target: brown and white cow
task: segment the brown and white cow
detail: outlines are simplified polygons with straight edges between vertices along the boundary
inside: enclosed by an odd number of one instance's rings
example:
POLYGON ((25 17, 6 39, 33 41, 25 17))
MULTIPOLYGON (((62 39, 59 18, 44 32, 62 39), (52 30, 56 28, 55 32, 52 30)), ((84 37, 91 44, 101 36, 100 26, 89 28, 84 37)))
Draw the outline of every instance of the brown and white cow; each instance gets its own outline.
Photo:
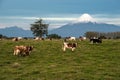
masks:
POLYGON ((18 41, 24 39, 21 37, 16 37, 11 40, 13 41, 18 41))
POLYGON ((77 46, 77 43, 70 43, 64 42, 63 45, 63 51, 66 51, 67 48, 72 50, 73 52, 77 46))
POLYGON ((13 38, 12 41, 18 41, 18 38, 13 38))
POLYGON ((19 45, 21 46, 16 46, 14 47, 14 51, 13 55, 19 55, 24 56, 29 55, 32 50, 33 50, 33 46, 29 46, 19 45))

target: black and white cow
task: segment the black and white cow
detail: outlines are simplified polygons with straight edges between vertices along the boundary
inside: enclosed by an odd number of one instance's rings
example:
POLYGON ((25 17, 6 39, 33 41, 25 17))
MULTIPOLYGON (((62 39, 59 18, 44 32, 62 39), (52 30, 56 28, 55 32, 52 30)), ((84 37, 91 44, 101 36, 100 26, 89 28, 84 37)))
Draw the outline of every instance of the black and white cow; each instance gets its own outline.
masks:
POLYGON ((72 50, 73 52, 77 46, 77 43, 70 43, 64 42, 63 45, 63 51, 66 51, 67 48, 72 50))
POLYGON ((90 42, 93 43, 102 43, 102 39, 98 38, 99 39, 94 38, 96 39, 90 39, 90 42))

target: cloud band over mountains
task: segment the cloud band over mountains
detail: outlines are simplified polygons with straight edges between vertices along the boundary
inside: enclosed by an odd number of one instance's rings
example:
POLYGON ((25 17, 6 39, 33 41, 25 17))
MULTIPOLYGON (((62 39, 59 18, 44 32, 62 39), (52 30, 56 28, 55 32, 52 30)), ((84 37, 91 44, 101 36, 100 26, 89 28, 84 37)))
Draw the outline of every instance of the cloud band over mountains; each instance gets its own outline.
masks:
MULTIPOLYGON (((25 16, 0 16, 0 28, 2 28, 12 26, 16 26, 20 27, 24 29, 30 29, 30 24, 34 23, 36 20, 40 19, 40 18, 44 20, 46 24, 47 23, 50 24, 49 29, 57 28, 68 23, 70 23, 75 21, 83 14, 74 14, 70 15, 72 14, 66 15, 68 16, 61 14, 63 15, 59 15, 53 16, 44 17, 36 16, 38 17, 34 16, 29 16, 31 17, 27 16, 29 17, 25 16)), ((95 19, 96 22, 102 23, 106 23, 111 24, 120 25, 120 15, 118 14, 119 15, 115 15, 111 14, 113 15, 105 14, 94 14, 90 15, 95 19)))

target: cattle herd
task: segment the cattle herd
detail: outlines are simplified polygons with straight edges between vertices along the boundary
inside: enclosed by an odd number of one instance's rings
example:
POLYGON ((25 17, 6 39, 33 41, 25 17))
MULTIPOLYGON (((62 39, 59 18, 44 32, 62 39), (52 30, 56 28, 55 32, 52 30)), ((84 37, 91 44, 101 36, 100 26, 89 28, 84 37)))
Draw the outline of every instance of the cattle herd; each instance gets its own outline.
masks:
MULTIPOLYGON (((14 51, 13 55, 18 56, 26 56, 30 55, 31 51, 33 50, 33 46, 19 45, 18 47, 18 45, 14 47, 14 51)), ((76 38, 74 37, 68 37, 64 39, 62 46, 62 50, 65 51, 67 50, 65 49, 71 49, 71 51, 74 51, 76 48, 78 44, 75 42, 76 38), (72 40, 74 42, 69 42, 68 40, 72 40)), ((102 39, 98 38, 91 38, 89 39, 92 44, 101 43, 102 43, 102 39)), ((23 39, 21 38, 15 38, 11 40, 16 41, 23 39)), ((85 38, 80 37, 79 40, 82 41, 87 39, 85 38)), ((36 37, 38 38, 33 39, 36 40, 45 40, 40 38, 36 37)))

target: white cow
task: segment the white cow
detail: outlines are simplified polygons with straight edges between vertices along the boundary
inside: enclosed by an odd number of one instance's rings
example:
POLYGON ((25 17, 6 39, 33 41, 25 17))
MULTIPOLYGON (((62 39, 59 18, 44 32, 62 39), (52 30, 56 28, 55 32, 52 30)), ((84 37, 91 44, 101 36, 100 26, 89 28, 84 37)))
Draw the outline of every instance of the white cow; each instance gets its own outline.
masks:
POLYGON ((69 40, 76 40, 76 38, 74 37, 70 37, 69 40))
POLYGON ((83 41, 87 39, 86 37, 79 37, 80 41, 83 41))

